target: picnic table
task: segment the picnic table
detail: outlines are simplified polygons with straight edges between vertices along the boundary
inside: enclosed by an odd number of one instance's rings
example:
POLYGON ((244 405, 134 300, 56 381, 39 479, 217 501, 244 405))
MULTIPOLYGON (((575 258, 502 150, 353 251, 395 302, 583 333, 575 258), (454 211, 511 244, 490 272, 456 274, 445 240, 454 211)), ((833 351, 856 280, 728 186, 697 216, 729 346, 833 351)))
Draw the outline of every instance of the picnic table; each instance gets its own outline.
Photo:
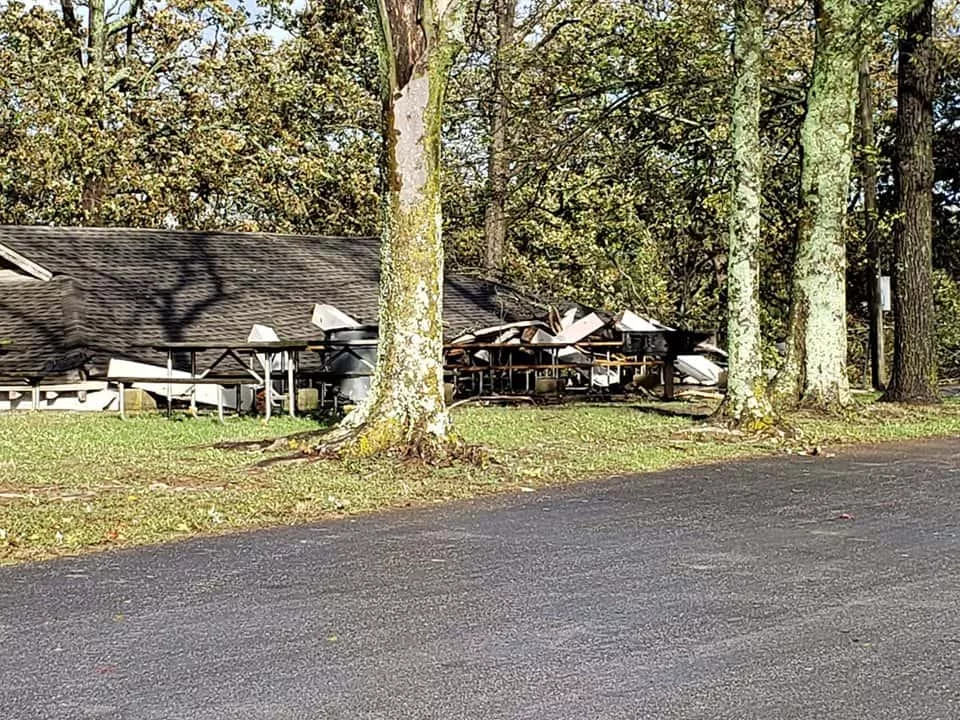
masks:
MULTIPOLYGON (((125 417, 124 392, 126 384, 141 383, 166 384, 167 414, 171 414, 174 385, 185 385, 190 387, 192 408, 196 406, 196 385, 233 385, 238 388, 243 385, 262 385, 264 389, 265 419, 270 420, 274 396, 272 370, 274 358, 279 355, 286 372, 288 411, 292 418, 296 412, 296 370, 299 360, 299 354, 309 347, 307 342, 259 341, 235 343, 227 342, 184 342, 151 343, 137 345, 166 355, 166 375, 161 377, 115 376, 108 379, 119 387, 121 417, 125 417), (174 376, 174 356, 178 354, 188 354, 190 370, 187 375, 174 376), (226 371, 221 366, 230 359, 238 366, 226 371), (212 359, 205 359, 201 368, 200 356, 212 355, 212 359)), ((218 417, 223 420, 222 394, 218 394, 218 417)))

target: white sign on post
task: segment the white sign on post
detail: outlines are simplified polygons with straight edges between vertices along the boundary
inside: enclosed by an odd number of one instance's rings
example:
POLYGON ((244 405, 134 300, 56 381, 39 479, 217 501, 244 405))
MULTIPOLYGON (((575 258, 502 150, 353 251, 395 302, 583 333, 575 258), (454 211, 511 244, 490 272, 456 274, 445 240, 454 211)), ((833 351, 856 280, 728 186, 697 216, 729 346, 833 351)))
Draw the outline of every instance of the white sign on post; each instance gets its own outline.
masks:
POLYGON ((892 310, 892 305, 891 280, 890 276, 883 275, 881 278, 881 309, 888 312, 892 310))

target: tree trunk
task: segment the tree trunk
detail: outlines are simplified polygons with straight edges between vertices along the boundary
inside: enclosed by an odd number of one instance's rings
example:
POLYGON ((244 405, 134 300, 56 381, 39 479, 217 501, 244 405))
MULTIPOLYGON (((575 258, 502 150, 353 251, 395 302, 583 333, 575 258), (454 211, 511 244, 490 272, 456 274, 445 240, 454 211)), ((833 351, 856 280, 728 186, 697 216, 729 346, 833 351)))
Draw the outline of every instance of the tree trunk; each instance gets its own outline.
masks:
POLYGON ((760 139, 760 120, 763 38, 763 0, 737 0, 735 4, 734 75, 731 139, 733 150, 733 206, 730 218, 730 234, 728 264, 728 341, 729 365, 727 394, 721 411, 739 424, 751 429, 760 429, 770 424, 772 413, 763 376, 759 308, 759 253, 761 234, 761 213, 762 151, 760 139))
POLYGON ((516 0, 495 0, 494 5, 497 22, 497 35, 492 67, 492 103, 488 165, 489 199, 485 214, 485 268, 492 276, 502 273, 506 238, 506 211, 507 193, 510 176, 509 157, 507 142, 507 132, 508 114, 505 87, 505 55, 513 41, 516 6, 516 0))
MULTIPOLYGON (((86 114, 90 121, 93 133, 101 133, 104 128, 104 118, 107 42, 107 21, 105 0, 89 0, 88 11, 86 78, 86 114)), ((104 199, 106 169, 101 158, 90 158, 83 169, 82 175, 81 200, 85 223, 94 226, 102 224, 102 207, 104 199)), ((87 147, 96 147, 98 141, 91 139, 86 143, 87 147)), ((70 21, 65 11, 65 23, 69 24, 70 21)))
POLYGON ((105 0, 89 0, 88 9, 87 68, 92 92, 96 94, 102 94, 104 82, 107 40, 107 28, 105 0))
POLYGON ((382 67, 384 71, 385 175, 384 227, 381 254, 378 361, 368 397, 345 418, 337 432, 347 453, 370 455, 398 446, 420 448, 442 446, 448 433, 449 421, 444 402, 442 303, 443 279, 443 251, 441 238, 440 161, 441 112, 448 71, 456 45, 452 34, 458 30, 457 0, 423 5, 412 0, 381 0, 380 9, 382 67), (427 17, 420 16, 420 7, 427 8, 427 17))
POLYGON ((845 221, 852 161, 852 142, 857 103, 858 70, 863 38, 857 31, 858 12, 853 0, 824 0, 818 4, 813 73, 802 130, 801 209, 796 260, 794 264, 786 360, 774 383, 776 401, 789 407, 800 403, 829 411, 847 406, 851 401, 846 370, 847 353, 845 275, 845 221))
POLYGON ((933 0, 928 0, 907 16, 899 45, 897 134, 895 168, 895 187, 898 199, 898 216, 894 237, 893 306, 895 326, 894 357, 890 383, 884 399, 901 402, 933 402, 939 399, 937 384, 937 346, 932 287, 932 195, 934 171, 932 147, 933 111, 938 65, 936 50, 932 38, 933 0))
POLYGON ((869 349, 871 361, 871 380, 874 390, 884 389, 885 364, 884 333, 882 309, 882 254, 878 225, 876 153, 873 115, 874 111, 868 59, 864 57, 861 62, 859 77, 861 152, 861 182, 863 195, 864 223, 868 260, 869 291, 868 295, 869 311, 869 349))
POLYGON ((859 66, 865 44, 876 40, 888 26, 923 0, 882 0, 865 5, 857 0, 815 0, 816 32, 812 77, 802 131, 801 206, 796 258, 793 269, 786 358, 774 384, 774 399, 781 405, 794 406, 800 403, 825 410, 837 410, 850 404, 851 398, 846 371, 846 264, 844 236, 852 157, 852 139, 857 105, 859 66))

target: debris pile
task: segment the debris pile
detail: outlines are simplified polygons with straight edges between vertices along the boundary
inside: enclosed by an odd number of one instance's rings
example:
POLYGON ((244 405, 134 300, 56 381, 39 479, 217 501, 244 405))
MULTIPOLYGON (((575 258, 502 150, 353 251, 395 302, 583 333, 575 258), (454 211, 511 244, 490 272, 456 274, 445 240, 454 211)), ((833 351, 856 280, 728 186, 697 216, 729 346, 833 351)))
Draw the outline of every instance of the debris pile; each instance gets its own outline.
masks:
MULTIPOLYGON (((662 383, 665 397, 673 397, 675 382, 712 386, 725 383, 724 359, 727 354, 710 342, 714 332, 678 330, 626 309, 614 316, 573 306, 562 312, 551 310, 543 317, 526 319, 475 329, 452 338, 445 345, 445 366, 449 393, 452 397, 581 394, 605 396, 635 392, 647 393, 662 383)), ((376 326, 363 326, 333 306, 317 304, 312 320, 326 335, 323 377, 342 397, 357 402, 366 394, 375 363, 376 326)))

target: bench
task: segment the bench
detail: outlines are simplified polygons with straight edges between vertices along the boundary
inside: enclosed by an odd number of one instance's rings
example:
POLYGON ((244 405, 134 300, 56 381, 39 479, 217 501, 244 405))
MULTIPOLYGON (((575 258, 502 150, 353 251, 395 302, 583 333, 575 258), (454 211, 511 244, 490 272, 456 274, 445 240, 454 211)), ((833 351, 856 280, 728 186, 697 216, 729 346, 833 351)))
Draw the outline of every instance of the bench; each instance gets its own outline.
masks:
MULTIPOLYGON (((121 418, 126 419, 124 392, 128 385, 132 386, 136 384, 163 385, 168 386, 167 399, 167 408, 168 416, 171 410, 172 390, 174 386, 191 388, 198 385, 210 385, 233 386, 237 388, 238 393, 241 385, 256 385, 263 384, 250 374, 245 375, 211 375, 200 377, 135 377, 131 376, 123 377, 109 377, 107 381, 118 386, 119 396, 119 410, 121 418)), ((224 414, 222 394, 218 393, 217 409, 219 422, 224 422, 224 414)), ((293 416, 293 397, 290 401, 290 411, 293 416)))

